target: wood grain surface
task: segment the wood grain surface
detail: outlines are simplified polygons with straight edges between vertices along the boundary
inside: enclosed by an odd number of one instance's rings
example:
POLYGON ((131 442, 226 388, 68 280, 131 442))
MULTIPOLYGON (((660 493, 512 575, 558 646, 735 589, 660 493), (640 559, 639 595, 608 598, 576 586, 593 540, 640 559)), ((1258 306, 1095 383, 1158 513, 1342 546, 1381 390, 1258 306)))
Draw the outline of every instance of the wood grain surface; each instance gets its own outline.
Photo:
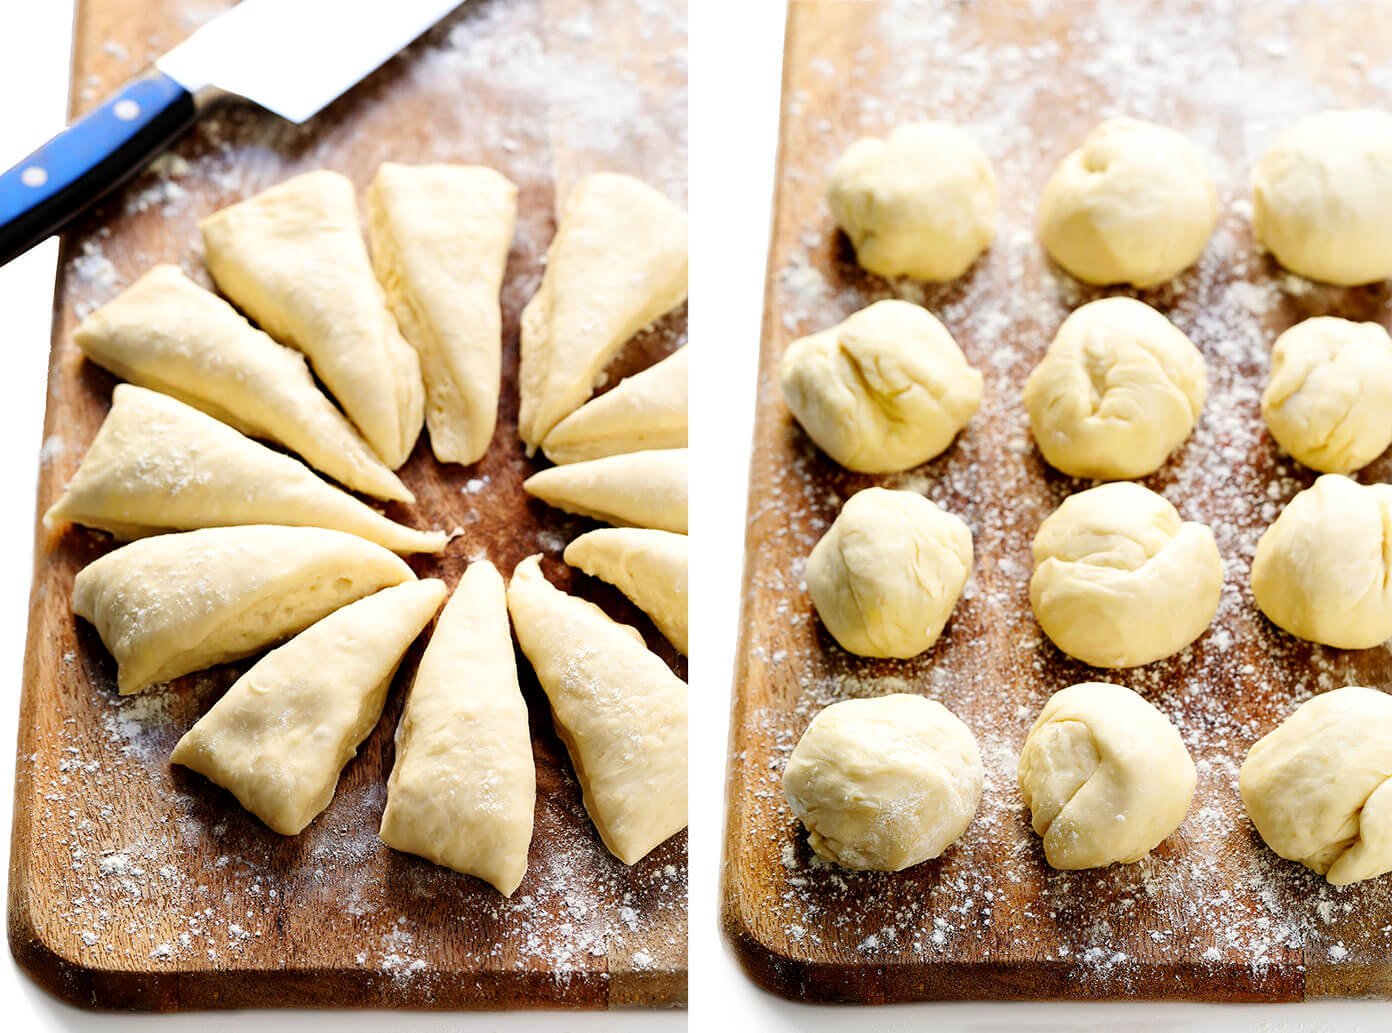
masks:
MULTIPOLYGON (((1271 343, 1279 331, 1312 314, 1390 321, 1387 284, 1341 291, 1287 276, 1252 242, 1246 177, 1282 126, 1321 107, 1390 104, 1386 9, 1382 4, 1134 3, 841 3, 794 0, 788 22, 776 208, 769 265, 750 496, 742 627, 732 718, 723 881, 723 928, 749 974, 764 987, 795 999, 868 1002, 980 998, 1164 998, 1276 1000, 1392 992, 1392 881, 1386 877, 1341 890, 1265 849, 1239 804, 1236 772, 1249 746, 1310 694, 1349 683, 1389 687, 1389 651, 1344 652, 1303 644, 1266 623, 1246 585, 1257 536, 1313 475, 1277 452, 1258 414, 1271 343), (1211 630, 1183 654, 1135 671, 1101 672, 1066 658, 1041 636, 1029 608, 1030 542, 1040 522, 1069 494, 1088 486, 1047 468, 1032 443, 1019 397, 1025 380, 1067 312, 1108 292, 1081 286, 1048 262, 1033 237, 1034 206, 1050 170, 1103 116, 1139 115, 1184 131, 1205 154, 1220 188, 1220 224, 1201 262, 1168 285, 1139 294, 1189 334, 1206 358, 1211 396, 1193 438, 1144 483, 1214 529, 1227 569, 1220 612, 1211 630), (898 874, 852 873, 815 861, 779 787, 786 756, 818 710, 842 698, 912 691, 940 700, 976 732, 988 770, 987 789, 974 823, 945 855, 898 874), (785 345, 876 300, 897 295, 923 304, 941 317, 986 379, 983 408, 945 455, 903 475, 876 478, 848 473, 820 454, 791 419, 778 394, 777 365, 785 345), (1019 746, 1050 693, 1085 679, 1131 685, 1176 722, 1199 768, 1199 789, 1186 823, 1143 863, 1077 873, 1049 869, 1014 782, 1019 746), (997 167, 1003 212, 994 246, 961 280, 943 285, 889 284, 861 271, 823 202, 828 166, 853 139, 926 116, 958 121, 981 143, 997 167), (842 651, 818 623, 803 585, 803 561, 851 493, 874 484, 919 490, 966 520, 975 533, 975 574, 942 639, 929 654, 904 662, 860 659, 842 651)), ((1359 476, 1367 482, 1392 476, 1386 455, 1359 476)))
MULTIPOLYGON (((38 528, 21 716, 10 893, 10 943, 20 963, 43 987, 70 1001, 99 1008, 176 1009, 273 1005, 406 1008, 671 1006, 685 1002, 687 853, 684 832, 629 869, 607 854, 584 811, 575 778, 529 666, 518 661, 536 745, 538 799, 529 873, 510 901, 480 882, 384 847, 376 838, 397 721, 421 645, 407 655, 379 725, 345 769, 333 804, 300 836, 286 839, 269 831, 212 783, 167 763, 172 744, 255 658, 122 700, 115 693, 113 664, 94 631, 68 612, 71 581, 80 567, 113 547, 106 535, 77 527, 50 535, 38 528)), ((465 530, 442 557, 412 559, 418 574, 454 581, 467 561, 486 555, 506 573, 527 554, 543 552, 549 577, 641 629, 650 644, 685 677, 685 662, 615 589, 570 571, 559 560, 564 544, 593 525, 526 498, 519 484, 541 462, 525 458, 516 434, 518 314, 539 283, 556 201, 580 175, 606 168, 636 174, 685 203, 685 5, 632 5, 619 0, 474 0, 302 128, 244 106, 230 107, 180 141, 169 156, 73 229, 62 245, 38 503, 40 514, 57 498, 104 416, 115 380, 80 357, 70 335, 81 316, 159 261, 178 263, 206 285, 195 223, 203 215, 301 171, 329 166, 351 177, 361 192, 382 160, 482 162, 501 170, 520 186, 519 225, 504 291, 504 385, 499 427, 487 458, 470 468, 435 464, 424 434, 402 474, 419 501, 387 512, 408 524, 465 530)), ((82 0, 77 21, 72 110, 79 113, 229 2, 82 0)), ((685 342, 684 308, 643 334, 616 360, 610 383, 685 342)))

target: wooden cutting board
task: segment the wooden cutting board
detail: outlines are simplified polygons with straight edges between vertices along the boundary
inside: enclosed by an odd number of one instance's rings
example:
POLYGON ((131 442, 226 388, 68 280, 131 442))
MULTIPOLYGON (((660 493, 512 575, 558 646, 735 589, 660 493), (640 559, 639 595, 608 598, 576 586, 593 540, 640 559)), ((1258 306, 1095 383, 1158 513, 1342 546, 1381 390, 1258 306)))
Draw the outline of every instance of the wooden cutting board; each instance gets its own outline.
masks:
MULTIPOLYGON (((1316 313, 1389 322, 1388 285, 1341 291, 1287 276, 1252 244, 1246 182, 1252 165, 1284 124, 1320 107, 1392 104, 1385 7, 1377 4, 1113 3, 848 4, 794 0, 788 19, 777 201, 769 268, 751 485, 742 625, 732 724, 723 884, 723 927, 750 976, 790 998, 867 1002, 977 998, 1167 998, 1277 1000, 1392 992, 1392 877, 1340 890, 1266 850, 1240 807, 1235 778, 1248 747, 1313 692, 1353 683, 1392 688, 1389 651, 1342 652, 1303 644, 1265 622, 1246 585, 1257 536, 1313 475, 1277 454, 1258 414, 1272 340, 1281 329, 1316 313), (1214 529, 1227 572, 1218 620, 1190 651, 1136 671, 1102 673, 1067 659, 1041 636, 1027 602, 1031 539, 1043 517, 1084 484, 1048 469, 1033 446, 1019 396, 1025 379, 1068 311, 1107 292, 1082 287, 1047 262, 1032 234, 1035 204, 1050 170, 1104 116, 1126 113, 1181 128, 1207 156, 1219 184, 1221 223, 1200 264, 1167 286, 1140 294, 1186 331, 1206 357, 1211 395, 1194 437, 1145 484, 1214 529), (815 862, 779 788, 786 757, 814 714, 833 701, 897 690, 941 700, 976 732, 990 776, 980 810, 961 841, 943 856, 899 874, 853 873, 815 862), (1199 768, 1198 793, 1185 824, 1143 863, 1063 873, 1047 867, 1014 782, 1019 746, 1048 695, 1072 683, 1100 678, 1133 687, 1175 720, 1199 768), (938 459, 897 477, 846 473, 816 450, 781 404, 776 367, 786 343, 893 294, 922 303, 942 318, 986 381, 983 407, 956 443, 938 459), (960 281, 944 285, 888 284, 859 270, 823 201, 829 163, 854 139, 924 116, 962 123, 994 160, 1004 208, 995 245, 960 281), (943 638, 929 654, 906 662, 864 660, 841 651, 816 620, 802 580, 804 559, 851 493, 875 484, 919 490, 969 522, 977 548, 974 576, 943 638)), ((1392 458, 1384 457, 1360 475, 1366 481, 1392 479, 1392 458)))
MULTIPOLYGON (((385 848, 376 838, 396 725, 421 645, 408 654, 377 728, 345 769, 333 805, 299 837, 280 838, 238 807, 230 795, 166 760, 175 741, 252 661, 219 668, 125 700, 114 692, 114 666, 93 630, 68 612, 72 576, 113 544, 102 534, 78 528, 51 535, 39 527, 22 702, 10 895, 10 943, 21 965, 41 985, 67 1000, 95 1007, 163 1010, 267 1005, 416 1008, 675 1005, 685 1002, 687 851, 683 833, 629 869, 606 853, 581 805, 577 784, 530 668, 521 661, 522 686, 531 711, 538 784, 536 827, 526 879, 509 901, 483 883, 385 848)), ((636 174, 685 203, 685 25, 682 5, 631 5, 619 0, 474 0, 303 128, 245 107, 230 108, 180 141, 168 157, 76 227, 63 241, 38 502, 40 514, 57 498, 103 418, 115 380, 81 359, 69 336, 80 317, 158 261, 178 262, 206 284, 199 256, 198 217, 301 171, 325 166, 345 172, 363 190, 382 160, 483 162, 501 170, 520 185, 519 225, 504 292, 504 388, 498 431, 488 456, 473 468, 435 465, 424 435, 403 474, 419 503, 387 512, 412 525, 465 529, 443 557, 412 560, 418 574, 454 581, 468 560, 486 555, 504 571, 538 551, 551 578, 639 629, 683 677, 686 664, 615 589, 569 571, 558 559, 564 544, 593 524, 526 499, 519 484, 539 463, 523 456, 516 434, 518 315, 539 282, 556 199, 581 175, 604 168, 636 174)), ((82 0, 77 20, 72 111, 76 114, 229 3, 82 0)), ((612 379, 641 368, 685 341, 684 309, 638 338, 615 364, 612 379)))

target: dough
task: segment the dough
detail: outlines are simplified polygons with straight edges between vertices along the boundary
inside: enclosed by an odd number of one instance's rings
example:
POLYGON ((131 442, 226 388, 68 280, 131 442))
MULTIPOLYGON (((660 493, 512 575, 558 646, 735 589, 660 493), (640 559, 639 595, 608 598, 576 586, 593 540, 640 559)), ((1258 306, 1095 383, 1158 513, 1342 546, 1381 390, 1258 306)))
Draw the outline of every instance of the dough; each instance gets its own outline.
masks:
POLYGON ((642 450, 685 448, 688 443, 688 351, 685 346, 647 369, 622 381, 611 390, 587 403, 560 421, 545 438, 542 447, 547 457, 555 464, 571 463, 642 450))
POLYGON ((943 452, 980 406, 983 378, 969 363, 945 327, 922 307, 898 300, 885 300, 858 311, 836 326, 796 340, 785 349, 780 366, 782 392, 789 409, 817 445, 841 466, 862 473, 893 473, 920 465, 943 452))
POLYGON ((354 535, 318 528, 253 525, 199 530, 144 539, 115 550, 87 565, 74 579, 71 601, 73 613, 93 624, 117 662, 119 692, 128 695, 188 673, 247 656, 295 634, 344 605, 386 587, 415 579, 408 565, 385 549, 354 535))
POLYGON ((424 394, 418 355, 402 338, 376 282, 360 229, 353 185, 339 173, 322 170, 299 175, 240 203, 221 209, 200 222, 207 266, 220 290, 271 335, 306 354, 316 373, 382 460, 394 470, 403 464, 411 451, 423 421, 424 394))
POLYGON ((191 768, 231 792, 245 808, 281 835, 296 835, 330 804, 342 769, 378 721, 394 674, 408 648, 433 616, 447 593, 443 581, 431 579, 407 582, 371 595, 332 613, 262 659, 243 675, 177 743, 170 762, 191 768))
POLYGON ((1264 841, 1281 857, 1301 863, 1340 886, 1392 872, 1392 697, 1371 688, 1349 686, 1319 695, 1303 703, 1276 728, 1252 746, 1241 768, 1239 784, 1244 806, 1264 841))
POLYGON ((389 779, 379 836, 388 845, 485 880, 510 897, 526 873, 536 797, 535 771, 527 708, 520 691, 502 578, 489 561, 478 561, 467 567, 438 621, 421 661, 396 734, 395 761, 389 779))
POLYGON ((915 695, 896 694, 876 698, 845 700, 824 708, 812 721, 788 759, 782 783, 792 811, 808 829, 810 846, 818 856, 851 869, 899 871, 940 855, 962 835, 977 810, 986 773, 972 732, 941 704, 915 695))
POLYGON ((688 538, 684 535, 661 530, 641 528, 601 528, 579 536, 566 547, 563 557, 566 563, 614 585, 647 614, 662 634, 684 654, 688 654, 688 538))
POLYGON ((1262 411, 1271 433, 1281 447, 1304 465, 1322 472, 1350 473, 1375 460, 1392 442, 1392 337, 1376 322, 1357 323, 1333 317, 1315 317, 1293 326, 1278 337, 1274 347, 1270 378, 1262 397, 1262 411))
POLYGON ((111 409, 61 498, 43 517, 46 528, 68 521, 103 529, 124 540, 164 531, 247 524, 276 524, 325 527, 352 533, 397 552, 441 552, 449 540, 442 531, 421 531, 394 523, 351 496, 319 479, 297 460, 262 446, 209 416, 170 397, 129 384, 119 384, 114 391, 111 409))
POLYGON ((909 658, 929 650, 937 641, 958 600, 974 563, 972 537, 966 523, 915 492, 870 487, 853 495, 811 553, 806 566, 806 579, 815 608, 828 630, 842 647, 861 656, 909 658))
POLYGON ((1202 524, 1183 521, 1169 501, 1136 483, 1116 481, 1071 496, 1043 522, 1033 541, 1034 570, 1029 586, 1031 605, 1042 630, 1063 652, 1094 667, 1134 668, 1178 653, 1204 633, 1216 614, 1222 587, 1223 567, 1212 532, 1202 524))
POLYGON ((688 531, 688 465, 686 448, 628 453, 547 469, 532 475, 522 485, 527 492, 547 503, 570 512, 616 525, 654 528, 684 534, 688 531))
POLYGON ((1344 476, 1330 474, 1319 477, 1311 488, 1297 494, 1259 539, 1251 569, 1251 587, 1258 606, 1271 621, 1296 637, 1343 649, 1371 649, 1392 637, 1392 554, 1387 543, 1392 540, 1392 486, 1382 484, 1360 485, 1344 476))
POLYGON ((433 455, 441 462, 475 463, 486 453, 496 426, 501 372, 501 315, 499 297, 516 220, 517 187, 501 174, 487 167, 451 165, 408 166, 387 162, 380 166, 366 196, 373 263, 402 334, 419 354, 426 395, 425 414, 433 455))
POLYGON ((1304 277, 1343 286, 1375 282, 1392 276, 1392 115, 1376 110, 1327 111, 1300 120, 1283 132, 1257 165, 1252 178, 1254 234, 1282 266, 1304 277))
POLYGON ((543 575, 536 555, 518 564, 508 589, 508 604, 517 639, 549 700, 558 734, 566 745, 582 789, 584 804, 607 848, 625 864, 633 864, 687 825, 687 687, 645 644, 634 628, 611 621, 597 606, 557 590, 543 575))
POLYGON ((377 457, 340 412, 317 388, 302 356, 254 328, 227 303, 193 283, 175 266, 160 264, 147 273, 116 298, 90 315, 75 331, 74 340, 88 357, 125 380, 172 396, 249 435, 274 441, 301 455, 307 463, 350 488, 385 499, 413 502, 415 497, 377 457))
POLYGON ((1206 398, 1206 373, 1202 356, 1186 336, 1158 311, 1130 297, 1109 297, 1081 306, 1064 321, 1045 355, 1026 381, 1024 400, 1034 437, 1047 463, 1073 477, 1112 480, 1140 478, 1159 469, 1191 433, 1206 398))
POLYGON ((1020 791, 1031 812, 1034 831, 1042 837, 1047 862, 1056 869, 1073 870, 1140 861, 1181 825, 1193 798, 1197 772, 1176 728, 1164 714, 1129 688, 1107 683, 1081 683, 1053 694, 1029 732, 1020 756, 1018 771, 1020 791))
POLYGON ((548 256, 542 285, 522 313, 519 433, 530 455, 558 423, 588 399, 606 367, 633 335, 682 303, 687 297, 687 223, 685 214, 659 192, 630 176, 601 172, 582 179, 567 197, 548 256))
POLYGON ((1140 288, 1153 287, 1174 277, 1199 259, 1217 222, 1217 196, 1214 183, 1199 152, 1178 132, 1140 119, 1108 118, 1093 129, 1080 147, 1061 160, 1046 185, 1039 204, 1038 227, 1041 242, 1054 260, 1077 279, 1096 285, 1127 283, 1140 288))
POLYGON ((900 125, 886 139, 862 138, 845 151, 833 166, 827 200, 836 221, 853 243, 860 266, 877 275, 943 282, 960 277, 992 241, 999 212, 995 174, 985 154, 961 129, 942 121, 900 125))

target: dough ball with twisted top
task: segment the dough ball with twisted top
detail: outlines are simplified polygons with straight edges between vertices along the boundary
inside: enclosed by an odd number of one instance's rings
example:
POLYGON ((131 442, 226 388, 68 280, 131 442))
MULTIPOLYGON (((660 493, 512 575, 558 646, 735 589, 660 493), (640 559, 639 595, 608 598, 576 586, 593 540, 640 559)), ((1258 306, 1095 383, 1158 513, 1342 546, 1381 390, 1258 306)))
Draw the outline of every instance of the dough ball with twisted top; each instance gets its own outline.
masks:
POLYGON ((944 281, 958 278, 991 243, 999 213, 996 180, 988 158, 960 128, 944 122, 925 122, 899 126, 886 139, 868 138, 857 141, 841 155, 832 170, 827 198, 834 217, 854 246, 860 266, 882 277, 903 276, 926 281, 944 281))
POLYGON ((1350 473, 1370 463, 1392 444, 1392 339, 1381 325, 1372 322, 1358 323, 1334 317, 1315 317, 1293 326, 1278 337, 1273 350, 1271 374, 1260 404, 1269 429, 1279 445, 1305 466, 1326 473, 1350 473))
POLYGON ((1081 306, 1064 321, 1044 357, 1027 379, 1024 396, 1034 438, 1047 463, 1070 476, 1109 480, 1143 477, 1159 468, 1190 434, 1206 399, 1206 374, 1202 356, 1186 336, 1158 311, 1129 297, 1110 297, 1081 306))
POLYGON ((973 564, 972 535, 964 522, 915 492, 870 488, 853 495, 808 558, 806 577, 811 596, 821 620, 844 649, 862 656, 908 658, 926 651, 937 641, 961 594, 973 564))
POLYGON ((1328 474, 1317 479, 1312 487, 1297 494, 1259 539, 1251 570, 1251 586, 1258 606, 1273 623, 1300 638, 1343 649, 1362 649, 1377 646, 1392 636, 1392 506, 1392 486, 1381 484, 1361 485, 1344 476, 1328 474))
POLYGON ((1327 111, 1300 120, 1283 132, 1257 165, 1252 178, 1254 235, 1285 268, 1307 278, 1343 286, 1371 283, 1392 276, 1392 114, 1374 110, 1327 111))
POLYGON ((1128 283, 1143 288, 1166 282, 1199 259, 1217 221, 1217 196, 1214 183, 1197 149, 1179 132, 1134 118, 1111 118, 1094 127, 1080 147, 1061 160, 1044 188, 1039 209, 1039 239, 1054 260, 1077 279, 1092 284, 1128 283))
POLYGON ((1301 863, 1340 886, 1392 872, 1392 722, 1392 697, 1371 688, 1349 686, 1320 695, 1302 704, 1275 729, 1252 746, 1240 770, 1239 787, 1247 811, 1266 844, 1281 857, 1301 863))
POLYGON ((1018 782, 1036 833, 1042 837, 1047 861, 1054 868, 1072 870, 1139 861, 1181 825, 1188 810, 1196 787, 1196 769, 1175 727, 1162 712, 1128 688, 1106 683, 1081 683, 1062 690, 1049 699, 1027 737, 1019 759, 1018 782))
POLYGON ((1042 630, 1065 653, 1095 667, 1122 668, 1144 665, 1179 652, 1202 634, 1217 612, 1224 570, 1212 532, 1202 524, 1183 521, 1174 507, 1158 494, 1130 481, 1103 485, 1071 496, 1043 522, 1033 542, 1034 568, 1029 587, 1031 605, 1042 630))
POLYGON ((974 816, 981 796, 985 772, 972 731, 941 704, 915 695, 897 694, 876 698, 841 701, 823 709, 813 720, 788 759, 782 783, 792 811, 808 829, 810 846, 818 856, 851 869, 897 871, 938 856, 960 837, 974 816))
POLYGON ((783 397, 795 417, 817 445, 843 467, 863 473, 898 472, 918 465, 942 453, 979 407, 983 383, 945 327, 920 305, 885 299, 853 314, 840 324, 792 342, 783 355, 780 368, 783 397))

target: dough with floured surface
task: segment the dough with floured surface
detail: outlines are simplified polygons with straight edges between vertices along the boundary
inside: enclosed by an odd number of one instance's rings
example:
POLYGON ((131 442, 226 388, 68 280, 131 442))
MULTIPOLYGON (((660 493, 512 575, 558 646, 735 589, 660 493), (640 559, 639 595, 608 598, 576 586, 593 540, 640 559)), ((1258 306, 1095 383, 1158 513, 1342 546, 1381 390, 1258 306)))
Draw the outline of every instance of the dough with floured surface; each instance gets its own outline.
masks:
POLYGON ((573 513, 621 526, 648 527, 684 534, 688 531, 688 454, 686 448, 628 453, 543 470, 529 477, 523 485, 527 492, 549 504, 573 513))
POLYGON ((579 536, 566 547, 563 557, 566 563, 613 584, 649 616, 662 634, 684 654, 688 654, 688 538, 684 535, 648 528, 601 528, 579 536))
POLYGON ((176 399, 129 384, 116 385, 112 407, 63 495, 44 515, 46 527, 66 520, 106 530, 119 538, 137 538, 162 531, 248 524, 277 524, 326 527, 355 534, 398 552, 440 552, 449 541, 444 533, 420 531, 394 523, 350 495, 326 483, 293 458, 274 451, 176 399))
POLYGON ((424 391, 418 354, 401 336, 374 275, 361 233, 353 184, 337 172, 320 170, 293 177, 251 198, 215 212, 200 222, 207 265, 220 290, 274 338, 303 352, 322 381, 384 463, 394 470, 406 461, 419 434, 424 417, 424 391))
POLYGON ((516 220, 517 187, 497 171, 483 166, 443 165, 407 166, 388 162, 380 166, 366 194, 373 262, 401 332, 419 354, 426 394, 425 419, 434 456, 441 462, 474 463, 486 453, 496 426, 500 385, 501 347, 501 314, 499 296, 516 220))
POLYGON ((541 445, 556 424, 588 399, 607 365, 632 336, 687 299, 687 215, 658 191, 631 176, 598 172, 577 182, 560 210, 556 235, 550 246, 542 285, 522 313, 519 433, 529 452, 541 445))
POLYGON ((130 694, 190 672, 244 657, 294 634, 346 604, 391 585, 415 579, 409 567, 389 551, 355 535, 320 528, 254 525, 205 529, 153 537, 134 542, 97 559, 77 574, 72 590, 72 612, 93 624, 117 662, 119 693, 130 694))
POLYGON ((152 269, 119 295, 87 317, 74 333, 74 340, 88 357, 125 380, 176 398, 249 435, 277 442, 304 458, 308 464, 354 490, 395 501, 414 501, 413 495, 365 443, 345 417, 317 388, 301 354, 276 342, 250 324, 226 302, 192 282, 175 266, 161 265, 152 269))
POLYGON ((547 457, 555 464, 566 464, 636 451, 686 447, 688 443, 688 351, 685 346, 647 369, 623 380, 611 390, 585 404, 560 421, 547 436, 542 446, 547 457))
POLYGON ((613 621, 595 605, 557 590, 542 574, 537 555, 518 564, 508 588, 508 604, 517 638, 550 702, 557 731, 566 745, 582 789, 584 804, 608 849, 625 864, 634 864, 687 824, 687 687, 658 656, 647 649, 636 629, 613 621))
POLYGON ((519 687, 503 580, 491 563, 479 560, 466 569, 439 619, 421 660, 397 731, 395 761, 387 785, 387 799, 379 834, 388 845, 483 879, 509 897, 525 875, 536 798, 535 771, 527 709, 519 687))
POLYGON ((442 581, 429 579, 396 585, 341 608, 270 653, 247 671, 177 743, 170 762, 193 769, 234 794, 244 807, 281 835, 296 835, 330 804, 342 769, 379 720, 390 684, 405 652, 437 610, 447 591, 442 581))

